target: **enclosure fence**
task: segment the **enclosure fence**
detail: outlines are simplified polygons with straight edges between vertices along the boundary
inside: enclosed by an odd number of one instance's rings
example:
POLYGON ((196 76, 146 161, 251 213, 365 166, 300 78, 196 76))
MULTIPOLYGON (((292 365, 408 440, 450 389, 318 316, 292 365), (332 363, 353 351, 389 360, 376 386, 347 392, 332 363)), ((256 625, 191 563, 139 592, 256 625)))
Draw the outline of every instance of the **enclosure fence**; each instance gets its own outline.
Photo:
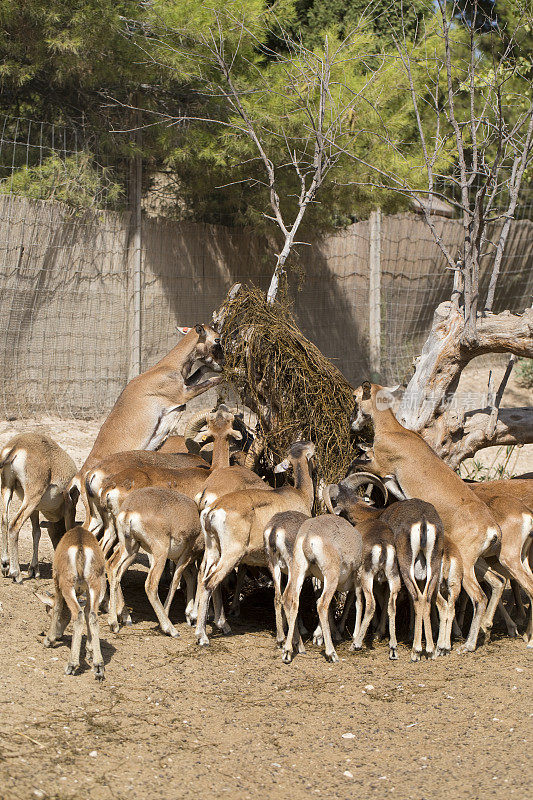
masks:
MULTIPOLYGON (((147 369, 178 342, 177 327, 208 321, 234 282, 252 282, 267 289, 274 262, 272 244, 250 230, 148 217, 142 219, 142 237, 136 210, 110 210, 109 197, 115 197, 114 208, 121 208, 122 183, 84 149, 70 150, 66 143, 57 163, 57 142, 30 152, 17 132, 4 126, 0 147, 0 372, 0 418, 22 418, 41 414, 90 418, 107 412, 136 368, 147 369), (75 183, 80 167, 94 180, 92 194, 86 192, 87 176, 75 183)), ((353 385, 377 372, 386 383, 396 383, 405 378, 428 333, 436 304, 449 298, 453 276, 423 219, 413 212, 384 217, 377 215, 303 247, 289 279, 295 315, 303 333, 331 358, 353 385)), ((526 218, 514 220, 508 238, 493 310, 519 312, 530 306, 533 289, 533 222, 526 218)), ((460 221, 439 217, 435 222, 449 250, 457 255, 463 238, 460 221)), ((481 297, 485 296, 492 265, 492 254, 482 258, 481 297)))

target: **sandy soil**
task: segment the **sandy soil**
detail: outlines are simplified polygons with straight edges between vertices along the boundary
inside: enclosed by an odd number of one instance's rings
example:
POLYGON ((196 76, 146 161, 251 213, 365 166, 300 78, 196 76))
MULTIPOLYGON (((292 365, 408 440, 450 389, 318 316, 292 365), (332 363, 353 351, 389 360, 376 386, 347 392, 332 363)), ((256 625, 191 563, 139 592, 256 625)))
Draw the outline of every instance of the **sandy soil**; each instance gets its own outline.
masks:
MULTIPOLYGON (((269 589, 250 589, 244 601, 241 619, 233 625, 234 636, 213 635, 209 649, 200 650, 184 621, 182 598, 178 596, 170 613, 181 634, 175 641, 161 634, 143 589, 146 567, 139 563, 124 578, 125 599, 132 608, 133 625, 114 635, 101 617, 102 648, 106 665, 106 681, 98 686, 87 666, 74 678, 64 675, 71 635, 53 649, 43 649, 41 632, 48 627, 48 616, 33 592, 37 587, 51 589, 51 545, 43 531, 41 581, 27 580, 20 586, 0 577, 0 686, 0 800, 50 799, 73 800, 209 798, 310 798, 392 797, 417 800, 529 797, 533 774, 530 754, 533 741, 533 654, 520 639, 511 641, 496 625, 493 641, 465 657, 453 652, 448 658, 411 664, 406 639, 401 645, 399 662, 389 662, 387 645, 380 642, 358 654, 350 654, 347 641, 339 646, 340 664, 328 665, 321 649, 312 645, 288 667, 281 662, 273 634, 272 598, 269 589)), ((37 422, 81 463, 99 430, 99 421, 77 423, 41 418, 37 422)), ((0 424, 0 447, 18 430, 35 428, 35 421, 0 424)), ((23 568, 30 555, 30 532, 25 528, 20 539, 23 568)))
MULTIPOLYGON (((232 637, 213 636, 210 648, 201 651, 194 643, 193 631, 180 622, 180 639, 173 640, 161 634, 143 591, 144 571, 142 565, 127 574, 124 583, 127 602, 133 607, 133 625, 114 636, 101 619, 102 646, 106 667, 106 681, 98 686, 88 668, 75 677, 63 675, 71 636, 52 650, 43 649, 41 633, 49 622, 43 606, 33 593, 37 584, 50 588, 50 548, 45 548, 44 578, 17 586, 6 579, 0 580, 1 632, 0 797, 4 800, 39 798, 73 800, 209 798, 358 797, 421 799, 528 798, 533 777, 530 756, 533 739, 533 655, 521 640, 511 640, 500 634, 474 654, 411 664, 405 641, 398 662, 389 662, 385 643, 352 655, 346 642, 339 647, 340 664, 330 666, 313 644, 289 666, 282 664, 274 639, 270 596, 264 589, 248 595, 232 637)), ((172 608, 172 619, 184 620, 181 597, 172 608)), ((29 543, 25 536, 22 559, 29 557, 29 543)))

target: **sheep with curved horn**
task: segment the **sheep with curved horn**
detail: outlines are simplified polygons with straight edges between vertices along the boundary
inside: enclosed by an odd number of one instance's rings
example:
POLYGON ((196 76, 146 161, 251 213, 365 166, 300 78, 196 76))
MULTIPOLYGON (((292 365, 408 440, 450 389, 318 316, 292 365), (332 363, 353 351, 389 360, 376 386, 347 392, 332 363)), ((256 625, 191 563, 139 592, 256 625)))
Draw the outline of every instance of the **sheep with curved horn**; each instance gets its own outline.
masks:
POLYGON ((370 507, 369 502, 356 496, 355 490, 370 483, 377 486, 383 494, 385 503, 388 498, 388 492, 384 484, 376 476, 366 473, 357 473, 336 484, 324 487, 322 497, 329 512, 337 515, 344 514, 350 523, 356 527, 362 538, 362 564, 360 574, 360 583, 355 587, 356 595, 356 620, 352 650, 360 650, 376 608, 376 603, 373 589, 374 581, 387 582, 389 587, 388 613, 389 625, 389 658, 393 660, 397 659, 397 645, 395 624, 397 596, 401 587, 401 583, 393 532, 388 525, 380 520, 380 510, 370 507), (362 598, 363 594, 365 599, 365 607, 364 616, 362 598))
POLYGON ((405 496, 426 499, 433 503, 445 527, 446 534, 458 548, 463 565, 463 587, 474 604, 474 613, 468 637, 461 649, 465 652, 475 651, 479 632, 487 606, 487 599, 475 575, 475 564, 478 558, 496 555, 501 542, 501 528, 489 508, 431 448, 420 435, 402 426, 395 417, 382 386, 365 381, 354 393, 355 409, 351 426, 356 433, 371 421, 374 431, 372 455, 365 464, 365 469, 381 477, 394 476, 405 496))

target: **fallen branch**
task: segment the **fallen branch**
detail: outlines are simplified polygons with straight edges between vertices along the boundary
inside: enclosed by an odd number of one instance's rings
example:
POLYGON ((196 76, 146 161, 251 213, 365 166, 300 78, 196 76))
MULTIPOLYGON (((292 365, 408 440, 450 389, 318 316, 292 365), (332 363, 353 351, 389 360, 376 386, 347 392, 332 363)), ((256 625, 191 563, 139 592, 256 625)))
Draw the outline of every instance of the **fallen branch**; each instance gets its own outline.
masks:
POLYGON ((432 328, 420 356, 415 363, 415 370, 400 404, 398 418, 403 425, 424 435, 424 430, 433 425, 436 417, 445 412, 447 398, 454 392, 457 387, 462 370, 473 359, 483 354, 507 352, 523 357, 533 357, 533 308, 528 308, 521 316, 506 311, 496 315, 490 314, 477 320, 476 340, 466 345, 461 341, 465 323, 462 315, 449 300, 439 305, 435 312, 432 328))
POLYGON ((491 446, 533 444, 533 407, 499 409, 498 417, 492 431, 490 426, 491 409, 483 410, 474 410, 465 414, 463 425, 454 426, 453 421, 445 414, 440 417, 431 428, 427 428, 423 433, 424 437, 439 456, 445 460, 448 465, 454 469, 458 468, 462 461, 473 456, 480 450, 491 446))

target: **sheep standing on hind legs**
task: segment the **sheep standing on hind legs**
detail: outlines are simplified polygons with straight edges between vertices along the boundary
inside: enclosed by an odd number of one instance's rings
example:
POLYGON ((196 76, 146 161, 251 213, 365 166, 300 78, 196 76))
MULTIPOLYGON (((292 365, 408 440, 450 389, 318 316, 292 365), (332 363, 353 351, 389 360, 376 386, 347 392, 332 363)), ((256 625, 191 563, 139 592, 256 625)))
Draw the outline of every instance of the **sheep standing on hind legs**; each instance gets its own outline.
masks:
POLYGON ((50 538, 55 549, 63 533, 74 525, 74 505, 65 489, 76 472, 76 465, 70 456, 55 442, 47 436, 37 433, 23 433, 12 438, 0 452, 0 479, 3 505, 1 522, 2 534, 2 545, 1 562, 3 575, 12 577, 17 584, 22 582, 19 563, 18 541, 20 530, 29 517, 32 523, 33 553, 28 570, 29 577, 39 577, 38 551, 40 536, 39 511, 47 518, 50 538), (10 504, 14 493, 21 497, 21 505, 13 520, 9 519, 10 504))
POLYGON ((475 650, 480 629, 487 605, 487 599, 476 578, 474 568, 478 558, 497 554, 501 540, 501 530, 493 514, 487 506, 431 448, 420 435, 403 427, 392 413, 390 395, 381 386, 365 382, 353 393, 356 406, 351 428, 357 432, 372 420, 374 431, 372 456, 364 465, 364 469, 385 479, 392 476, 398 484, 404 496, 408 498, 419 498, 432 503, 443 522, 446 535, 457 547, 463 566, 463 586, 473 603, 474 613, 468 637, 461 650, 468 653, 475 650))
POLYGON ((198 324, 188 332, 174 348, 156 364, 145 372, 135 377, 127 384, 101 428, 90 453, 69 486, 72 495, 80 493, 86 512, 86 525, 91 515, 85 484, 86 475, 100 461, 110 455, 130 450, 156 450, 167 438, 187 402, 217 385, 224 379, 221 375, 210 378, 205 377, 211 371, 221 372, 224 357, 218 333, 209 326, 198 324), (192 374, 191 371, 195 362, 201 362, 201 366, 192 374))
POLYGON ((35 593, 47 606, 52 608, 50 629, 43 643, 45 647, 51 647, 63 634, 70 620, 74 623, 70 657, 66 669, 66 674, 74 674, 79 667, 81 644, 85 617, 87 629, 87 659, 92 665, 96 680, 104 680, 104 664, 100 647, 98 616, 98 610, 106 589, 104 556, 95 538, 84 528, 78 526, 65 533, 55 551, 53 563, 53 572, 55 595, 53 599, 41 592, 35 593), (85 607, 81 606, 77 596, 82 593, 86 594, 85 607))

